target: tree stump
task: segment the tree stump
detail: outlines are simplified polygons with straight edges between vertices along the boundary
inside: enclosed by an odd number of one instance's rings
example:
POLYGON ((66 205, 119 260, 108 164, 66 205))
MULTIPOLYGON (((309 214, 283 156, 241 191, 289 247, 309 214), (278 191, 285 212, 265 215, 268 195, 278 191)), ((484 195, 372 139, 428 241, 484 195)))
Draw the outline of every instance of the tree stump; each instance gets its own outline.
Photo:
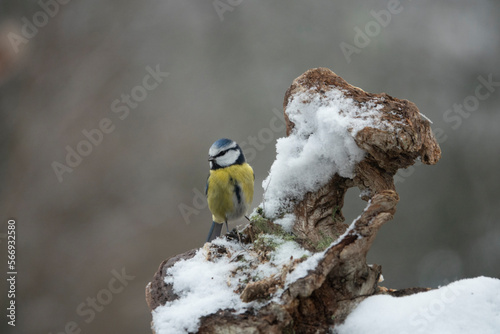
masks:
MULTIPOLYGON (((176 306, 172 302, 183 298, 175 293, 170 270, 182 259, 189 262, 198 251, 203 253, 205 261, 230 263, 234 261, 243 263, 228 272, 228 284, 240 301, 199 317, 194 330, 182 326, 176 332, 228 333, 328 333, 329 329, 342 322, 359 302, 370 295, 389 292, 377 286, 381 273, 381 266, 366 264, 366 256, 380 227, 393 217, 399 197, 395 190, 393 177, 399 168, 408 168, 419 158, 424 164, 435 164, 440 158, 441 152, 432 132, 428 120, 411 101, 396 99, 386 94, 371 94, 349 84, 327 68, 310 69, 294 80, 284 97, 284 115, 287 126, 287 138, 299 138, 309 145, 326 145, 308 162, 313 170, 316 164, 324 164, 331 175, 321 175, 322 184, 315 184, 314 189, 301 192, 301 177, 306 178, 307 169, 290 187, 296 190, 279 189, 282 181, 267 180, 263 202, 251 219, 251 223, 242 230, 225 236, 227 240, 205 244, 203 249, 190 251, 163 262, 146 290, 146 300, 153 313, 153 328, 160 334, 168 332, 169 323, 158 314, 176 306), (344 165, 328 169, 328 163, 339 164, 331 155, 320 153, 339 148, 343 143, 323 141, 315 137, 318 127, 308 132, 313 116, 319 120, 330 119, 328 113, 334 113, 345 125, 338 138, 355 143, 361 154, 346 143, 346 158, 353 167, 343 170, 344 165), (367 206, 357 219, 345 225, 342 211, 345 193, 351 187, 358 187, 367 206), (283 244, 302 250, 304 256, 279 261, 275 259, 283 244), (272 268, 270 276, 256 278, 254 272, 261 273, 264 265, 272 268), (286 217, 289 221, 287 227, 279 222, 286 217)), ((295 155, 305 154, 300 147, 295 155)), ((331 129, 326 128, 326 137, 331 129)))

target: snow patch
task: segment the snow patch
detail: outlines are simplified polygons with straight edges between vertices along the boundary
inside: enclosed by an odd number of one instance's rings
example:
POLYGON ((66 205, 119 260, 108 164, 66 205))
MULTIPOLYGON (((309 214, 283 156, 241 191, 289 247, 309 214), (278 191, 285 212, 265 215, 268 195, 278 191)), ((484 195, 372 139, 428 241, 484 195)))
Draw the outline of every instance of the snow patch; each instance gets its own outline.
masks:
MULTIPOLYGON (((153 328, 157 334, 181 334, 198 331, 200 323, 200 318, 217 312, 222 309, 234 309, 236 314, 243 312, 250 308, 258 308, 265 305, 270 301, 245 303, 240 298, 240 294, 234 291, 241 288, 251 281, 255 281, 280 274, 283 266, 291 264, 294 260, 311 256, 311 252, 302 248, 295 242, 291 240, 286 240, 279 236, 267 234, 259 236, 267 245, 273 245, 274 249, 270 254, 269 261, 261 263, 256 252, 243 248, 240 244, 221 238, 215 239, 211 244, 223 247, 227 250, 227 254, 208 260, 208 247, 200 249, 193 258, 179 261, 166 271, 165 283, 172 284, 173 292, 177 294, 180 298, 158 307, 152 312, 153 320, 153 328)), ((284 291, 280 288, 275 294, 278 296, 284 291)), ((292 274, 297 275, 294 270, 292 274)))
POLYGON ((304 261, 298 264, 294 270, 294 271, 289 274, 288 275, 285 282, 285 289, 291 284, 301 278, 305 277, 309 271, 315 269, 318 263, 324 256, 324 252, 319 252, 321 253, 316 253, 312 256, 308 258, 304 261))
POLYGON ((240 311, 244 306, 238 295, 233 292, 236 282, 229 279, 229 273, 236 268, 237 263, 231 263, 229 258, 223 257, 210 262, 205 259, 207 255, 205 249, 200 249, 192 259, 179 261, 167 271, 166 283, 173 284, 173 290, 180 298, 158 307, 152 312, 153 320, 153 327, 156 333, 181 333, 196 332, 199 326, 199 319, 203 316, 214 313, 220 309, 233 308, 240 311))
POLYGON ((288 213, 290 214, 286 214, 281 218, 275 220, 274 223, 281 226, 284 231, 287 232, 291 233, 293 230, 293 225, 296 219, 295 215, 288 213))
POLYGON ((385 128, 390 125, 380 121, 380 111, 383 107, 377 99, 363 103, 359 103, 348 97, 339 89, 334 88, 321 95, 317 93, 306 92, 295 95, 286 108, 286 113, 295 126, 291 134, 287 137, 278 139, 276 146, 277 156, 268 176, 263 182, 264 193, 263 208, 265 216, 274 218, 287 211, 290 205, 289 200, 301 200, 303 195, 307 192, 316 190, 328 182, 332 176, 336 173, 343 177, 354 177, 354 166, 363 159, 365 152, 355 144, 354 138, 358 131, 366 127, 385 128))
POLYGON ((366 299, 349 315, 343 325, 335 327, 334 334, 359 334, 363 333, 380 334, 411 334, 415 333, 438 334, 448 333, 459 334, 479 333, 484 334, 500 333, 500 280, 493 278, 480 277, 460 280, 438 289, 403 297, 394 297, 386 295, 373 296, 366 299))

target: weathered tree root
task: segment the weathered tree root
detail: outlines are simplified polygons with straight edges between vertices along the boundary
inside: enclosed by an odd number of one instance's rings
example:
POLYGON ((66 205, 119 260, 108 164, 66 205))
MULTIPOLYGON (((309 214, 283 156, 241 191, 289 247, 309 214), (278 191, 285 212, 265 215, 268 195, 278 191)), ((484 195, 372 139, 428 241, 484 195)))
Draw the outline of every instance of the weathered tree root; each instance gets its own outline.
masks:
MULTIPOLYGON (((228 309, 201 318, 199 333, 328 333, 330 327, 342 322, 358 303, 367 297, 380 292, 397 296, 423 291, 419 288, 407 289, 400 292, 377 287, 381 272, 381 266, 366 264, 366 256, 381 226, 393 218, 399 198, 395 190, 393 177, 399 168, 408 168, 419 158, 425 164, 434 164, 440 159, 441 151, 431 131, 429 121, 421 116, 416 106, 411 102, 394 98, 386 94, 371 94, 349 84, 330 70, 322 68, 309 70, 295 80, 285 95, 284 108, 300 93, 315 94, 323 97, 330 89, 339 89, 359 104, 374 100, 383 105, 378 121, 385 126, 362 128, 354 137, 356 144, 366 152, 365 158, 356 165, 354 178, 345 178, 335 174, 321 189, 306 194, 291 207, 296 218, 293 227, 296 242, 314 252, 322 251, 315 266, 305 276, 287 284, 287 276, 304 260, 295 259, 282 269, 280 274, 249 283, 239 291, 241 299, 246 302, 273 299, 262 307, 249 310, 242 314, 235 314, 228 309), (342 210, 345 193, 351 187, 358 187, 368 203, 361 215, 350 225, 345 225, 342 210), (334 240, 324 251, 316 246, 326 239, 334 240)), ((146 299, 151 310, 177 298, 172 289, 164 280, 168 268, 180 259, 191 258, 195 251, 190 251, 163 262, 151 282, 146 288, 146 299)), ((241 240, 256 252, 258 261, 266 261, 266 250, 254 244, 262 233, 278 234, 282 228, 263 216, 258 225, 255 221, 243 231, 241 240)), ((285 113, 288 136, 295 126, 285 113)), ((219 246, 212 245, 209 252, 224 253, 219 246)))
MULTIPOLYGON (((359 105, 371 101, 383 106, 380 113, 380 118, 375 120, 378 124, 385 124, 383 128, 367 127, 358 132, 354 138, 357 145, 367 152, 366 158, 356 165, 355 176, 352 180, 335 175, 331 181, 314 193, 307 193, 302 201, 295 205, 295 214, 297 218, 294 228, 294 233, 300 237, 309 240, 312 244, 316 244, 327 236, 335 238, 347 228, 341 211, 345 194, 350 187, 358 187, 363 195, 362 200, 368 200, 375 194, 384 190, 395 190, 393 177, 398 169, 410 167, 419 156, 424 164, 435 164, 440 159, 441 153, 439 146, 432 133, 429 121, 421 116, 417 107, 411 101, 394 98, 384 93, 378 94, 368 93, 357 87, 351 85, 328 69, 322 68, 309 70, 295 80, 285 94, 284 105, 284 110, 295 96, 301 93, 316 94, 322 96, 331 89, 339 89, 343 91, 346 97, 350 97, 359 105)), ((285 111, 285 119, 287 126, 287 136, 295 126, 289 119, 285 111)))

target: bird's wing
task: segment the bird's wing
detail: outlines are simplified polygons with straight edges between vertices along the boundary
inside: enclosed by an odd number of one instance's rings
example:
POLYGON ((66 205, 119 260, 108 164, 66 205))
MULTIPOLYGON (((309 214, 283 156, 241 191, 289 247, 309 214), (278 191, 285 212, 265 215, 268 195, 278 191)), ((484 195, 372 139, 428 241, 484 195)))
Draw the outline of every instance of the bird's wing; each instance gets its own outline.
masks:
POLYGON ((208 194, 209 180, 210 175, 208 175, 207 178, 205 192, 206 197, 208 194))

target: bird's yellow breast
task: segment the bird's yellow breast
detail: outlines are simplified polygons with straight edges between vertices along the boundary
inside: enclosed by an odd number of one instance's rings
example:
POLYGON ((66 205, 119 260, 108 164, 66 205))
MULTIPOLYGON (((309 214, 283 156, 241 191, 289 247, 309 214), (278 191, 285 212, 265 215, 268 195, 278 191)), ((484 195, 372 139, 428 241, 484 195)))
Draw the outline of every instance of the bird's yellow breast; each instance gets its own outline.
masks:
POLYGON ((244 164, 235 165, 210 171, 210 175, 208 179, 207 200, 209 208, 212 213, 214 222, 222 223, 228 220, 240 218, 247 213, 253 199, 254 181, 254 177, 253 170, 249 164, 243 163, 244 164))

